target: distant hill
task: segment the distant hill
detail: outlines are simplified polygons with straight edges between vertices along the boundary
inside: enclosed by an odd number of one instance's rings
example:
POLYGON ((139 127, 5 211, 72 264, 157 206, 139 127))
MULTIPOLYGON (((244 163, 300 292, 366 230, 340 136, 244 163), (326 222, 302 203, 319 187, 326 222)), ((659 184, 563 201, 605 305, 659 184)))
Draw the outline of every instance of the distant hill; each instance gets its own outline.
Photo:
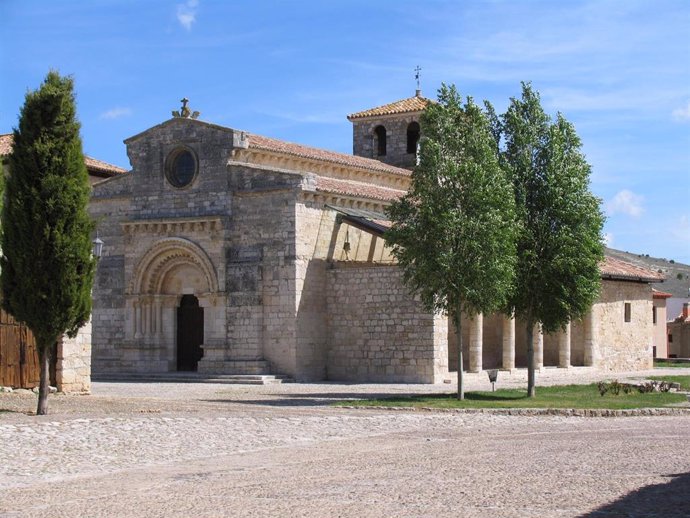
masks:
POLYGON ((661 273, 666 276, 666 280, 662 283, 654 283, 653 287, 658 290, 670 293, 675 297, 686 298, 690 297, 689 291, 690 285, 690 265, 676 262, 670 259, 651 257, 645 254, 636 254, 608 248, 606 248, 606 254, 618 259, 661 273))

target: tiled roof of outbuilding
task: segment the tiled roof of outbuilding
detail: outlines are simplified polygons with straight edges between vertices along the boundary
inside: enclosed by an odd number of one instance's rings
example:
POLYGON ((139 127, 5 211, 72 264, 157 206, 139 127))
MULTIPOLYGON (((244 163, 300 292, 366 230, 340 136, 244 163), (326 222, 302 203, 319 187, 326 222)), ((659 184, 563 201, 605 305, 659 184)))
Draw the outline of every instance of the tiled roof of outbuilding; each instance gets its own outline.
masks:
POLYGON ((659 282, 665 279, 663 275, 648 269, 640 267, 610 256, 605 256, 604 261, 600 264, 600 268, 603 278, 607 279, 639 281, 644 282, 659 282))
POLYGON ((13 141, 13 134, 2 134, 0 137, 0 156, 5 156, 10 154, 12 149, 13 141))
POLYGON ((358 156, 335 152, 284 141, 250 133, 248 133, 248 146, 251 148, 287 154, 298 157, 325 161, 346 166, 355 167, 370 170, 391 173, 401 176, 410 176, 411 172, 408 170, 389 165, 379 161, 358 156))
POLYGON ((393 102, 385 105, 362 111, 352 114, 347 117, 350 120, 368 117, 398 114, 423 111, 426 107, 432 101, 419 95, 393 102))
MULTIPOLYGON (((84 155, 85 164, 90 173, 93 173, 98 176, 103 176, 110 177, 126 173, 127 170, 106 162, 84 155)), ((5 156, 11 154, 13 143, 13 134, 4 134, 0 136, 0 156, 5 156)))
POLYGON ((654 289, 652 289, 653 294, 653 298, 658 299, 664 299, 668 298, 673 297, 673 294, 654 289))

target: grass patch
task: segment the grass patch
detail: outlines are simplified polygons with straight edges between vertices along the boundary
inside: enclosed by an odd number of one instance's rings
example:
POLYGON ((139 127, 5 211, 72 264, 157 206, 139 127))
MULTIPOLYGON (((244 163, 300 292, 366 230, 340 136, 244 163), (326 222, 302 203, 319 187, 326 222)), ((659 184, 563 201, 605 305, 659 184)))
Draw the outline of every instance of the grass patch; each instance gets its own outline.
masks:
POLYGON ((617 395, 607 394, 601 397, 595 383, 588 385, 577 385, 536 387, 536 398, 528 398, 526 390, 512 389, 503 389, 492 392, 466 392, 464 401, 458 401, 455 393, 435 395, 401 397, 341 402, 338 406, 422 407, 443 408, 567 408, 582 409, 617 409, 656 408, 686 401, 685 395, 674 393, 652 393, 642 394, 638 392, 617 395))
POLYGON ((654 368, 690 368, 690 362, 680 362, 667 360, 663 360, 656 359, 658 360, 654 360, 654 368))
POLYGON ((648 379, 654 380, 670 382, 675 383, 679 383, 681 386, 681 390, 690 391, 690 376, 686 375, 670 375, 666 376, 653 376, 648 379))

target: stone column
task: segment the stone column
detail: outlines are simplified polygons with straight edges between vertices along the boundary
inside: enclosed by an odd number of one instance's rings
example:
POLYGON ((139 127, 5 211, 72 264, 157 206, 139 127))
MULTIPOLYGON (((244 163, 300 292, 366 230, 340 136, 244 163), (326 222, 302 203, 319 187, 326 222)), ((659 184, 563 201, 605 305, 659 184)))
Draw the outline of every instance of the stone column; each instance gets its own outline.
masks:
POLYGON ((568 368, 571 364, 571 326, 570 322, 566 325, 565 329, 560 331, 558 335, 559 367, 562 368, 568 368))
POLYGON ((535 370, 540 370, 543 366, 543 349, 544 339, 542 330, 540 324, 535 324, 533 332, 533 338, 534 360, 534 364, 535 370))
POLYGON ((502 337, 502 365, 503 369, 511 370, 515 369, 515 318, 512 316, 503 316, 502 337))
POLYGON ((142 308, 140 302, 136 301, 133 306, 134 310, 134 338, 139 340, 142 336, 142 308))
POLYGON ((596 322, 594 310, 593 306, 585 316, 584 321, 584 366, 594 366, 596 362, 596 322))
POLYGON ((469 326, 469 372, 482 372, 483 339, 483 314, 477 314, 470 319, 469 326))

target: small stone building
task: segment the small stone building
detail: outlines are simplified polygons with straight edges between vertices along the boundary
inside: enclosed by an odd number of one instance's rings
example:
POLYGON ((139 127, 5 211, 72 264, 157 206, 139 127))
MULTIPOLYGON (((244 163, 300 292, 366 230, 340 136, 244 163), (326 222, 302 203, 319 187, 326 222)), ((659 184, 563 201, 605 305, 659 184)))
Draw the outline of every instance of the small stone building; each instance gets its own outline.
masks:
POLYGON ((681 314, 667 324, 669 357, 672 358, 690 358, 690 303, 683 303, 681 314))
POLYGON ((668 358, 667 310, 667 300, 673 296, 673 294, 653 289, 653 306, 652 310, 654 358, 668 358))
MULTIPOLYGON (((446 378, 457 354, 456 340, 445 316, 426 312, 417 298, 410 295, 381 235, 389 225, 384 209, 407 190, 419 140, 419 116, 429 101, 418 92, 413 97, 348 116, 353 125, 353 156, 312 148, 198 120, 186 105, 170 119, 126 140, 132 173, 95 184, 90 207, 105 245, 94 289, 93 338, 93 369, 96 374, 189 371, 230 374, 282 373, 298 380, 335 380, 433 383, 446 378)), ((602 268, 604 284, 601 298, 585 321, 575 323, 559 336, 538 336, 538 361, 549 366, 593 365, 608 369, 647 368, 652 363, 651 280, 659 280, 656 275, 609 258, 602 268)), ((467 328, 468 369, 476 371, 488 367, 514 368, 525 365, 524 332, 512 319, 495 315, 474 319, 467 328)))

